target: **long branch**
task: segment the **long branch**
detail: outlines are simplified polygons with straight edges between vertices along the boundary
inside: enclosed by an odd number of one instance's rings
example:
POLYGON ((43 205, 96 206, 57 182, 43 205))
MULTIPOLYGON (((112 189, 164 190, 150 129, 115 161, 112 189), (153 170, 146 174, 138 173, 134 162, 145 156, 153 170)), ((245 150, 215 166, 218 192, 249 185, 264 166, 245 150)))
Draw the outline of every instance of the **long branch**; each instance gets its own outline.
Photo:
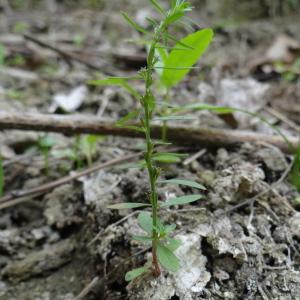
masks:
MULTIPOLYGON (((9 129, 15 129, 48 132, 56 132, 69 135, 82 133, 93 134, 113 135, 117 136, 139 138, 143 137, 143 133, 129 129, 116 127, 114 121, 101 119, 93 116, 74 116, 27 113, 0 112, 0 130, 9 129)), ((259 143, 264 142, 276 146, 286 153, 291 153, 292 151, 283 139, 278 136, 269 135, 252 132, 235 130, 229 130, 205 127, 183 126, 176 126, 169 122, 168 129, 168 139, 173 142, 182 145, 192 145, 196 147, 215 148, 222 147, 231 148, 245 142, 254 143, 259 143)), ((160 139, 161 135, 162 126, 158 125, 152 125, 152 137, 160 139)), ((287 138, 296 149, 298 145, 298 139, 294 137, 287 138)))

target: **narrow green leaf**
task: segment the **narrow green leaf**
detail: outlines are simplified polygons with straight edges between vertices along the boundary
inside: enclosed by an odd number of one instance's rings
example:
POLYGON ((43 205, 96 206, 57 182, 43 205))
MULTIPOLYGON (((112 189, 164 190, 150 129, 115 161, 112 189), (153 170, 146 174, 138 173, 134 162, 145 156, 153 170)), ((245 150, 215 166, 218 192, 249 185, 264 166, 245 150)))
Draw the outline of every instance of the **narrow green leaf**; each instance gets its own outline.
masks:
POLYGON ((181 158, 186 157, 186 154, 178 153, 160 152, 162 153, 157 153, 152 156, 152 158, 153 160, 165 163, 176 163, 181 161, 180 157, 181 158))
POLYGON ((166 163, 177 163, 181 161, 180 157, 178 157, 178 156, 166 153, 159 153, 152 157, 153 160, 156 161, 166 163))
POLYGON ((166 62, 164 67, 167 68, 185 67, 188 69, 175 70, 165 69, 163 73, 161 78, 162 82, 165 86, 169 88, 175 85, 183 79, 189 71, 188 68, 192 67, 200 58, 206 50, 211 42, 213 37, 213 31, 210 29, 204 29, 195 33, 188 35, 175 45, 175 48, 183 44, 188 44, 194 49, 186 49, 186 51, 171 51, 167 61, 166 62))
POLYGON ((122 164, 116 167, 116 169, 141 169, 145 168, 145 165, 143 161, 143 163, 139 162, 141 163, 128 163, 122 164))
POLYGON ((135 240, 146 243, 152 242, 152 237, 148 236, 142 236, 134 235, 132 238, 135 240))
POLYGON ((117 76, 113 76, 115 77, 109 77, 102 79, 97 79, 89 80, 86 82, 90 85, 96 85, 94 86, 103 85, 116 85, 120 82, 124 81, 127 82, 131 80, 139 80, 140 78, 139 76, 123 77, 117 76))
POLYGON ((131 281, 136 278, 138 277, 149 270, 149 267, 148 266, 144 266, 144 267, 134 269, 126 273, 125 278, 126 281, 131 281))
POLYGON ((138 223, 141 228, 148 233, 152 234, 152 218, 150 213, 146 212, 141 212, 138 217, 138 223))
POLYGON ((168 155, 163 155, 153 158, 153 160, 163 163, 177 163, 181 162, 181 159, 177 157, 168 155))
POLYGON ((139 115, 141 110, 140 109, 136 109, 130 112, 125 116, 118 120, 116 123, 117 126, 122 125, 128 122, 129 121, 134 119, 139 115))
POLYGON ((151 3, 156 10, 160 13, 164 15, 165 14, 164 10, 160 5, 157 0, 150 0, 151 3))
POLYGON ((121 128, 128 129, 144 133, 145 132, 144 128, 133 125, 118 124, 117 127, 121 128))
POLYGON ((171 70, 188 70, 197 69, 201 69, 198 67, 180 67, 182 66, 174 67, 161 67, 157 66, 159 67, 153 67, 156 69, 171 70))
POLYGON ((145 29, 139 25, 134 21, 131 19, 127 13, 122 11, 121 13, 124 18, 129 24, 130 25, 136 30, 139 32, 143 33, 144 34, 149 34, 149 32, 145 29))
POLYGON ((189 18, 185 16, 184 15, 183 20, 180 20, 179 23, 181 25, 189 31, 189 32, 193 32, 195 27, 200 28, 201 28, 201 26, 197 24, 194 24, 196 22, 191 21, 191 18, 189 18), (196 26, 191 25, 193 24, 196 26))
POLYGON ((166 24, 169 25, 173 23, 174 23, 180 19, 185 15, 183 14, 185 13, 179 12, 175 14, 174 14, 171 16, 167 18, 166 24))
POLYGON ((158 259, 161 265, 171 272, 175 272, 179 270, 180 268, 180 264, 179 260, 170 249, 160 244, 159 244, 157 249, 157 253, 158 259))
POLYGON ((185 43, 181 40, 179 40, 175 37, 169 34, 166 34, 167 38, 177 43, 178 44, 174 47, 178 48, 178 45, 183 46, 183 47, 189 49, 189 50, 193 50, 195 49, 191 46, 185 43))
POLYGON ((162 207, 166 207, 176 205, 181 205, 191 203, 196 201, 202 198, 202 195, 185 195, 187 196, 178 197, 169 199, 169 200, 161 204, 162 207))
POLYGON ((195 120, 195 117, 187 116, 163 116, 161 117, 157 117, 156 116, 155 121, 169 121, 186 120, 195 120))
POLYGON ((156 153, 152 156, 155 157, 162 155, 168 155, 182 158, 185 157, 187 157, 187 154, 183 153, 167 152, 159 152, 161 153, 156 153))
POLYGON ((219 114, 225 114, 232 113, 236 112, 236 109, 229 107, 216 106, 200 103, 194 103, 196 104, 192 104, 186 105, 182 107, 183 109, 200 110, 207 110, 215 112, 219 114))
POLYGON ((181 1, 176 1, 175 5, 171 7, 173 8, 168 12, 166 20, 166 25, 168 26, 173 23, 174 23, 182 18, 188 12, 192 10, 190 3, 184 0, 179 0, 181 1))
POLYGON ((162 180, 157 182, 161 183, 165 183, 172 184, 183 185, 199 189, 204 190, 206 190, 206 188, 202 185, 194 181, 181 179, 172 179, 168 180, 162 180))
POLYGON ((154 48, 158 49, 171 50, 181 51, 185 51, 187 49, 185 48, 176 48, 169 46, 159 46, 159 45, 154 48))
POLYGON ((154 27, 158 26, 159 25, 157 21, 150 17, 146 17, 146 21, 147 19, 149 23, 154 27))
POLYGON ((151 206, 150 204, 140 203, 134 203, 128 202, 130 203, 121 203, 108 206, 108 208, 113 209, 119 209, 117 210, 124 209, 128 209, 144 207, 151 206))
POLYGON ((168 145, 172 145, 172 143, 166 142, 159 140, 157 140, 152 143, 155 145, 163 145, 167 146, 168 145))
POLYGON ((141 96, 132 86, 128 84, 128 82, 127 81, 131 78, 123 77, 109 77, 105 79, 93 80, 88 81, 89 86, 90 85, 101 86, 110 86, 108 85, 115 86, 119 86, 124 88, 129 93, 135 97, 136 99, 140 100, 141 96))
POLYGON ((182 242, 180 240, 172 238, 168 238, 167 240, 167 244, 166 242, 165 247, 166 247, 171 251, 173 252, 177 250, 182 244, 182 242))

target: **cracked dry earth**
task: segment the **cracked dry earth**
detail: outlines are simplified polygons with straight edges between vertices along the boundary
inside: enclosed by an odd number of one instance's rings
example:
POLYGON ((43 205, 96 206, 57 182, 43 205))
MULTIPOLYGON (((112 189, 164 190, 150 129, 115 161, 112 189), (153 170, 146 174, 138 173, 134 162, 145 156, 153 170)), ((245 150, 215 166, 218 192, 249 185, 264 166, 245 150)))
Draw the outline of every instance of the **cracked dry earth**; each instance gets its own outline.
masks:
MULTIPOLYGON (((126 170, 117 168, 96 173, 76 183, 63 185, 40 199, 41 206, 25 203, 1 214, 2 229, 0 235, 1 263, 0 300, 23 299, 73 299, 97 275, 99 279, 86 299, 157 299, 298 299, 300 291, 299 252, 299 237, 300 215, 293 206, 297 194, 286 180, 280 180, 289 164, 286 156, 274 147, 244 144, 238 151, 219 150, 214 154, 208 153, 184 167, 179 165, 166 168, 163 174, 167 178, 182 176, 203 182, 208 189, 204 199, 193 205, 168 210, 161 216, 165 221, 174 222, 178 226, 175 234, 183 243, 176 253, 181 260, 182 268, 176 275, 163 272, 161 277, 154 279, 151 274, 146 274, 127 285, 124 280, 125 271, 143 264, 149 255, 147 248, 129 238, 139 231, 136 220, 137 210, 129 213, 111 211, 106 208, 107 204, 122 201, 147 201, 147 185, 145 172, 135 169, 126 170), (248 199, 256 200, 241 207, 235 206, 248 199), (22 217, 22 224, 16 224, 16 216, 22 217), (270 189, 276 181, 277 187, 270 189), (261 194, 257 199, 252 197, 261 194)), ((174 187, 160 187, 160 194, 173 193, 179 196, 192 190, 174 187)))
MULTIPOLYGON (((136 169, 114 168, 99 171, 20 204, 0 211, 0 300, 74 300, 91 282, 95 283, 84 300, 136 300, 257 299, 300 300, 300 252, 300 215, 299 194, 288 181, 286 174, 292 158, 262 141, 258 144, 244 144, 234 149, 205 150, 202 155, 186 164, 181 163, 165 167, 162 176, 168 179, 180 177, 198 181, 207 187, 205 198, 191 205, 168 210, 161 215, 163 220, 177 224, 175 235, 184 243, 175 253, 181 258, 182 269, 175 275, 164 272, 157 280, 148 273, 128 284, 124 280, 124 274, 132 268, 141 266, 151 254, 146 246, 135 242, 130 237, 139 231, 136 218, 139 211, 110 211, 106 205, 121 202, 146 202, 148 192, 147 173, 136 169)), ((144 57, 145 53, 125 43, 120 37, 128 38, 128 30, 118 16, 120 1, 111 0, 103 11, 80 11, 44 15, 33 11, 27 14, 16 14, 14 18, 1 18, 1 37, 12 58, 25 51, 25 65, 7 69, 5 74, 0 73, 0 108, 7 111, 46 112, 62 112, 54 100, 80 89, 87 99, 77 108, 76 113, 96 115, 101 112, 105 118, 116 119, 127 114, 137 104, 121 90, 109 88, 91 90, 85 86, 86 81, 96 74, 81 64, 74 63, 72 67, 56 54, 24 40, 20 35, 6 35, 17 21, 32 20, 31 29, 42 40, 51 42, 72 53, 83 53, 105 73, 128 76, 143 63, 132 56, 121 55, 122 68, 116 60, 102 55, 114 49, 130 50, 144 57), (72 44, 73 34, 86 34, 86 44, 78 48, 72 44), (13 99, 12 89, 18 90, 23 101, 13 99), (33 65, 30 59, 36 55, 38 65, 33 65), (99 45, 99 53, 92 55, 99 45), (15 69, 26 71, 19 73, 15 69)), ((299 107, 300 81, 288 83, 278 79, 279 74, 262 74, 264 67, 254 73, 247 66, 248 58, 268 48, 278 33, 288 32, 299 41, 299 24, 288 20, 264 20, 217 29, 215 43, 203 62, 201 73, 206 79, 199 80, 200 75, 194 73, 173 93, 174 103, 179 104, 184 98, 216 105, 234 105, 260 111, 271 124, 278 124, 285 134, 296 134, 285 122, 279 123, 277 119, 263 109, 268 105, 284 113, 299 125, 298 113, 289 109, 299 107)), ((5 167, 6 192, 33 188, 74 171, 74 162, 67 158, 56 156, 58 150, 73 148, 74 138, 54 134, 57 144, 51 153, 49 175, 45 177, 43 159, 39 152, 29 152, 41 136, 35 132, 0 131, 0 151, 5 167)), ((138 141, 107 136, 104 141, 98 142, 94 162, 103 162, 126 155, 138 141)), ((216 128, 232 128, 231 124, 211 113, 195 111, 195 125, 212 126, 216 128)), ((270 133, 271 129, 250 116, 234 114, 235 122, 238 128, 270 133)), ((193 192, 189 187, 159 187, 162 202, 170 193, 178 196, 193 192)), ((142 1, 129 0, 129 12, 133 14, 138 10, 140 19, 145 20, 142 1)), ((195 144, 195 149, 186 149, 190 156, 199 150, 195 144)), ((196 9, 194 17, 199 20, 200 12, 196 9)))
MULTIPOLYGON (((220 149, 215 158, 215 165, 213 169, 204 167, 200 162, 194 162, 187 176, 192 177, 196 173, 209 188, 205 202, 186 209, 172 210, 166 213, 165 218, 169 221, 175 222, 178 226, 178 233, 176 237, 183 241, 183 246, 177 250, 177 254, 181 259, 182 269, 175 275, 165 273, 158 279, 154 279, 147 275, 131 283, 127 288, 130 299, 275 299, 298 299, 300 294, 299 285, 300 276, 299 267, 299 254, 298 250, 300 214, 288 203, 295 196, 290 187, 285 181, 279 184, 278 190, 270 190, 270 183, 283 172, 286 165, 285 157, 276 149, 268 148, 255 148, 245 144, 238 153, 228 153, 225 149, 220 149), (265 191, 269 191, 249 205, 234 210, 236 204, 265 191), (272 179, 268 178, 268 174, 272 174, 272 179)), ((110 233, 115 232, 117 240, 123 239, 128 240, 131 233, 135 233, 135 220, 130 219, 123 224, 109 229, 110 233)), ((132 253, 139 252, 137 246, 133 241, 131 245, 132 253)), ((209 159, 205 157, 201 161, 206 163, 209 159)), ((174 190, 176 194, 181 192, 174 190)))

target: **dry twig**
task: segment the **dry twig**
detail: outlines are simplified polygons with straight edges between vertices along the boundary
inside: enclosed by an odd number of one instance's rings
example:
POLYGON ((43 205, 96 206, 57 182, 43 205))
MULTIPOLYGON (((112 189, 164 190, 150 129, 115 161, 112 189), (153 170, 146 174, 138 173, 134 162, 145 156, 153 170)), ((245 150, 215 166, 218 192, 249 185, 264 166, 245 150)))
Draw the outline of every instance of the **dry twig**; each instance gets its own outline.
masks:
POLYGON ((84 170, 79 172, 75 172, 68 176, 63 177, 57 180, 45 184, 38 187, 27 190, 10 192, 9 194, 1 198, 0 199, 0 210, 29 200, 33 197, 38 196, 47 192, 59 186, 67 183, 76 179, 90 174, 101 169, 113 166, 121 163, 126 161, 127 162, 137 157, 142 153, 134 153, 136 154, 131 154, 124 157, 114 159, 107 162, 96 165, 84 170))
MULTIPOLYGON (((13 129, 28 130, 50 132, 56 132, 66 134, 78 134, 83 133, 96 134, 113 135, 127 137, 143 137, 143 133, 126 128, 120 128, 115 126, 115 121, 101 119, 93 116, 71 116, 53 115, 26 113, 22 113, 0 112, 0 129, 13 129)), ((175 126, 169 123, 168 128, 168 139, 176 143, 195 146, 201 148, 218 148, 220 147, 231 148, 245 142, 252 143, 257 143, 263 141, 277 147, 286 153, 290 153, 294 151, 281 137, 277 136, 267 135, 253 132, 233 130, 227 130, 216 128, 185 126, 175 126)), ((161 138, 161 132, 162 128, 159 124, 152 127, 153 138, 161 138)), ((297 149, 298 139, 294 137, 289 137, 288 139, 293 148, 297 149)))

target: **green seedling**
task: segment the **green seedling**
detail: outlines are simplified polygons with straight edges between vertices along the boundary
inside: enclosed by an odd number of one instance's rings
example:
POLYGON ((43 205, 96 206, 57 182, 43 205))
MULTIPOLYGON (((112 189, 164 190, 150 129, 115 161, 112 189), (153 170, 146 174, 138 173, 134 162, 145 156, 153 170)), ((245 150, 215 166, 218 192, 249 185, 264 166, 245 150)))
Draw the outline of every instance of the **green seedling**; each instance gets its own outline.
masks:
MULTIPOLYGON (((151 30, 143 28, 123 12, 124 19, 136 30, 145 36, 148 45, 147 66, 139 71, 136 77, 114 77, 89 81, 93 85, 113 85, 122 87, 134 97, 140 104, 139 108, 130 112, 127 116, 118 121, 117 126, 128 128, 143 133, 145 145, 144 160, 139 163, 139 167, 147 169, 149 184, 149 198, 146 203, 121 203, 109 206, 113 209, 121 209, 148 208, 152 211, 142 211, 138 216, 138 224, 145 234, 132 237, 138 241, 152 245, 152 260, 144 266, 126 273, 125 279, 129 281, 152 269, 154 276, 159 276, 161 272, 161 266, 171 272, 176 272, 180 267, 180 262, 174 252, 182 243, 178 240, 173 238, 173 234, 176 224, 165 224, 160 218, 161 210, 174 206, 192 203, 202 198, 201 194, 170 198, 164 202, 159 200, 157 187, 162 184, 183 185, 202 190, 206 189, 200 184, 186 179, 160 180, 161 169, 158 164, 170 162, 179 162, 183 154, 159 151, 158 145, 166 144, 152 139, 151 124, 154 119, 165 121, 172 119, 172 116, 157 116, 157 101, 153 93, 154 87, 153 79, 155 70, 162 70, 162 82, 169 88, 178 83, 188 72, 199 57, 204 51, 212 37, 211 29, 205 29, 180 40, 169 33, 169 28, 176 23, 182 22, 185 15, 192 10, 190 3, 184 0, 172 0, 170 9, 166 12, 157 0, 148 0, 161 17, 160 21, 149 19, 151 30), (172 50, 168 55, 168 61, 162 65, 159 55, 160 49, 168 50, 170 46, 172 50), (142 80, 144 84, 144 90, 142 94, 135 90, 131 82, 135 80, 142 80), (132 120, 140 120, 137 124, 132 125, 132 120)), ((176 120, 184 119, 176 116, 176 120)))
MULTIPOLYGON (((52 151, 52 156, 58 159, 66 158, 74 162, 77 170, 84 166, 84 162, 82 156, 82 139, 81 135, 76 135, 75 137, 75 141, 73 147, 62 149, 60 149, 52 151)), ((92 161, 92 154, 89 159, 86 159, 88 163, 90 160, 90 164, 92 161)))
POLYGON ((22 66, 26 64, 26 62, 25 58, 21 55, 17 54, 19 55, 14 56, 16 57, 9 58, 6 60, 6 64, 12 66, 22 66))
POLYGON ((84 135, 84 136, 80 138, 79 147, 80 152, 84 155, 87 162, 88 166, 91 166, 93 161, 93 157, 96 153, 97 149, 97 143, 98 141, 103 139, 103 137, 98 135, 84 135))
POLYGON ((85 35, 81 34, 77 34, 73 36, 73 44, 78 47, 84 46, 83 45, 84 43, 86 38, 85 35))
POLYGON ((23 99, 23 93, 20 91, 12 89, 11 89, 7 91, 7 95, 10 99, 20 101, 24 100, 23 99))
POLYGON ((294 161, 292 169, 289 177, 290 179, 290 181, 299 192, 300 190, 300 142, 296 153, 294 156, 294 161))
POLYGON ((28 30, 29 26, 29 24, 24 22, 16 22, 14 26, 13 31, 16 33, 22 34, 26 32, 28 30))
POLYGON ((287 64, 285 64, 282 62, 278 62, 274 64, 275 69, 282 77, 285 81, 290 82, 294 82, 299 77, 300 73, 300 58, 299 56, 291 65, 287 64))
POLYGON ((48 175, 49 173, 49 154, 51 149, 55 144, 56 142, 54 138, 48 135, 45 135, 39 139, 38 142, 38 147, 39 149, 42 153, 44 158, 44 162, 45 174, 48 175))
POLYGON ((97 142, 103 139, 103 137, 98 135, 86 135, 82 136, 78 135, 75 138, 75 143, 73 149, 73 155, 74 159, 76 162, 76 166, 77 168, 81 168, 83 164, 83 160, 81 158, 82 154, 83 155, 89 167, 90 166, 91 166, 93 162, 93 158, 96 153, 97 149, 97 142))

